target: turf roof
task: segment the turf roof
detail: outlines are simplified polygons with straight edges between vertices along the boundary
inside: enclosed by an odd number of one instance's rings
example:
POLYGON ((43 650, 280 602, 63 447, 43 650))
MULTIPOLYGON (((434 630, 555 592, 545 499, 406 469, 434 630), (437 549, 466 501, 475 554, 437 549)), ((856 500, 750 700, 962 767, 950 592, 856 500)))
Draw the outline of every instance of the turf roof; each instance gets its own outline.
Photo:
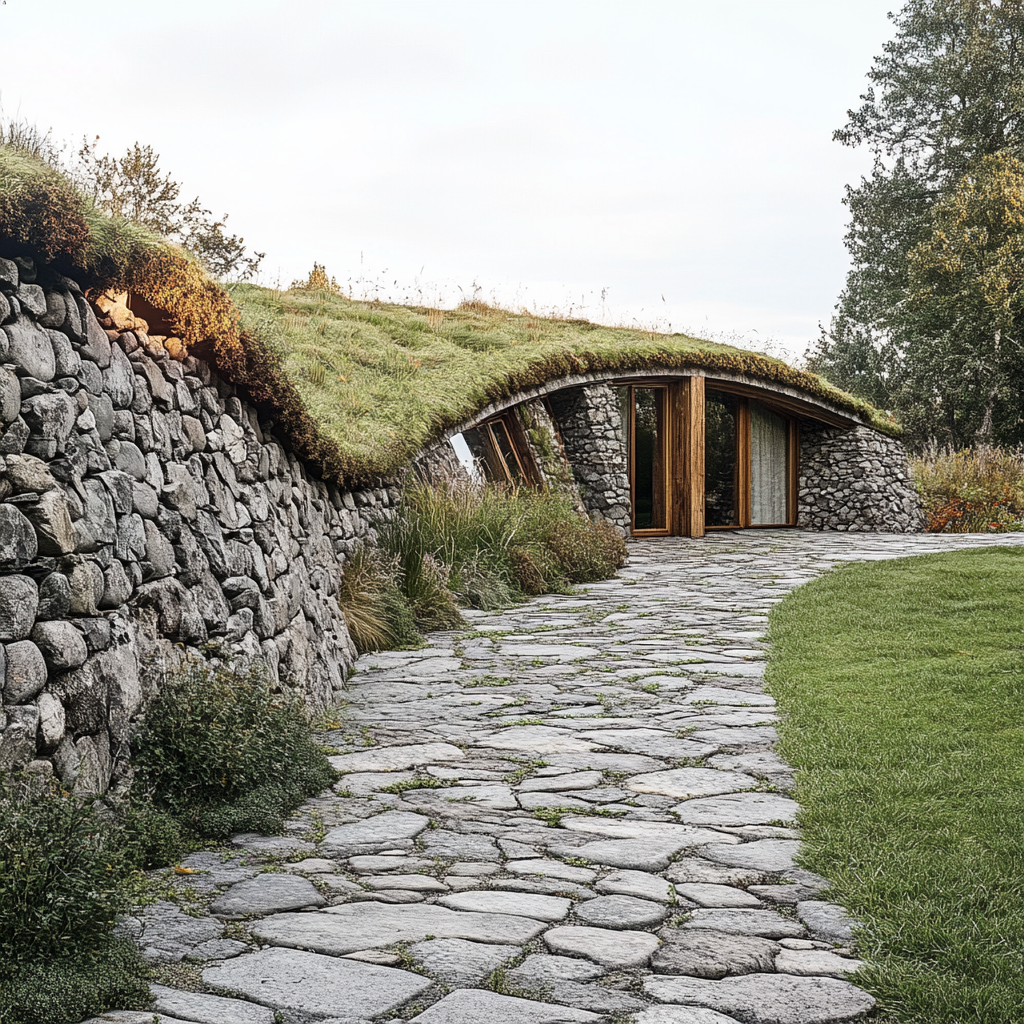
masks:
POLYGON ((762 355, 700 339, 519 314, 474 303, 449 312, 352 300, 329 292, 298 290, 282 292, 245 285, 218 286, 185 252, 135 225, 101 215, 60 176, 40 162, 0 146, 0 256, 23 252, 90 287, 125 287, 168 314, 183 341, 229 379, 246 388, 293 449, 327 478, 346 484, 362 483, 404 468, 421 449, 492 402, 574 374, 690 368, 744 374, 757 381, 791 387, 848 411, 890 434, 899 429, 886 415, 817 377, 762 355))

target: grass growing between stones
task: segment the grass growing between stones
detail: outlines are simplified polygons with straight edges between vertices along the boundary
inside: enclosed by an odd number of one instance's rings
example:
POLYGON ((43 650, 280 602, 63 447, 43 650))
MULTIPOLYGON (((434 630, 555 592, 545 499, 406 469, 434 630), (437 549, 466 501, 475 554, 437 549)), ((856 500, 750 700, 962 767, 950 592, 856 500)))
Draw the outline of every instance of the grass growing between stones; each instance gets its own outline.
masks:
POLYGON ((768 683, 783 713, 781 752, 796 768, 807 867, 833 879, 832 897, 864 923, 858 941, 869 964, 856 979, 879 999, 884 1020, 907 1024, 1002 1024, 1024 1021, 1024 819, 1021 814, 1024 677, 1024 550, 996 549, 983 552, 962 552, 846 567, 798 589, 771 613, 768 683))

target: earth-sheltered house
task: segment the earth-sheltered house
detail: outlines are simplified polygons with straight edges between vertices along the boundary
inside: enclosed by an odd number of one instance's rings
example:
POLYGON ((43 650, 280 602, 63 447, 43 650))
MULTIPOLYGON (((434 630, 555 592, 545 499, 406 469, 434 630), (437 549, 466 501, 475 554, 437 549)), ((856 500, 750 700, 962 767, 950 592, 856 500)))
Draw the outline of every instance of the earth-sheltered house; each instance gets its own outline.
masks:
POLYGON ((127 746, 133 722, 184 651, 231 651, 234 658, 263 660, 276 681, 325 706, 342 686, 355 653, 336 599, 340 571, 358 544, 372 540, 374 522, 398 501, 405 475, 480 475, 521 485, 570 488, 586 510, 634 536, 703 535, 706 530, 769 527, 902 531, 920 529, 920 516, 897 426, 881 413, 815 377, 758 354, 686 337, 531 316, 471 303, 451 312, 353 301, 330 291, 281 291, 212 282, 189 256, 144 230, 96 211, 60 174, 21 153, 0 149, 0 681, 0 769, 31 763, 81 792, 99 792, 128 778, 127 746))

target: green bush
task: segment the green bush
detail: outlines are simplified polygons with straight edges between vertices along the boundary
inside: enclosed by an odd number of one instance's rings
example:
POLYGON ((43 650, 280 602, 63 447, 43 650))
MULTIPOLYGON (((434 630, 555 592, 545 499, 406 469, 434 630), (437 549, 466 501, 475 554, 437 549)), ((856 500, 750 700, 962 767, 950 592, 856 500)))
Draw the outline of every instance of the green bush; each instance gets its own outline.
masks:
POLYGON ((609 577, 625 562, 626 548, 623 539, 607 524, 593 522, 577 510, 569 496, 553 491, 451 483, 436 485, 419 482, 408 485, 394 517, 377 525, 381 551, 398 567, 400 586, 422 629, 445 628, 460 624, 456 603, 488 610, 509 606, 533 594, 566 591, 572 584, 590 582, 609 577))
POLYGON ((193 661, 171 680, 149 709, 143 728, 132 745, 137 788, 148 794, 156 809, 170 814, 195 836, 219 839, 239 831, 276 832, 282 829, 285 815, 307 797, 325 789, 338 777, 313 740, 305 707, 299 698, 272 692, 264 670, 255 668, 241 675, 193 661))
POLYGON ((110 1008, 142 1008, 149 1003, 148 987, 139 979, 145 968, 133 946, 111 936, 117 917, 142 899, 143 881, 127 854, 118 826, 101 818, 93 807, 36 778, 7 777, 0 786, 0 1024, 68 1024, 110 1008))

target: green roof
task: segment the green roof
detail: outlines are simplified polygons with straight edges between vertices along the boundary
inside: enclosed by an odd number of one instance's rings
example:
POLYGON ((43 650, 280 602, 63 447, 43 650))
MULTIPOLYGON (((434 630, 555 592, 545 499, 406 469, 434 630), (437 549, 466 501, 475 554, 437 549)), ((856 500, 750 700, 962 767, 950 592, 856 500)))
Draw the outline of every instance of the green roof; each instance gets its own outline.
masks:
POLYGON ((292 448, 328 478, 346 484, 363 483, 405 467, 421 449, 495 402, 572 375, 692 369, 744 376, 767 385, 790 387, 847 412, 890 434, 899 427, 888 416, 821 379, 763 355, 682 335, 602 326, 579 320, 547 318, 470 303, 448 312, 352 300, 328 291, 280 291, 239 284, 222 287, 208 278, 192 258, 164 240, 136 226, 101 215, 52 170, 39 162, 0 146, 0 256, 26 252, 86 286, 127 288, 168 314, 185 343, 229 379, 246 388, 292 448))

